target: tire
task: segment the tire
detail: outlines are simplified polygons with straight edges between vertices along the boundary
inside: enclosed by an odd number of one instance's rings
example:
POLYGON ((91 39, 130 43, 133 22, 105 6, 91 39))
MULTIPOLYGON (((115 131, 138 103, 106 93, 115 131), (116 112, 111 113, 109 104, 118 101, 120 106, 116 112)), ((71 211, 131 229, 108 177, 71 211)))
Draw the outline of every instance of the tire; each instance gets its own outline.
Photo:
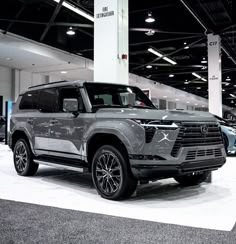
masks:
POLYGON ((226 135, 224 133, 223 136, 223 142, 226 153, 227 154, 228 153, 228 149, 229 143, 226 135))
POLYGON ((206 171, 206 172, 195 173, 194 175, 194 173, 186 175, 174 177, 174 178, 180 185, 185 186, 192 186, 197 185, 205 181, 206 181, 206 180, 209 176, 210 175, 210 171, 206 171))
POLYGON ((111 200, 119 200, 127 198, 131 196, 135 190, 137 186, 137 181, 132 175, 130 171, 128 162, 128 158, 125 152, 121 148, 117 148, 110 145, 106 145, 99 148, 95 154, 93 158, 92 165, 92 175, 93 181, 97 191, 103 198, 111 200))
POLYGON ((14 149, 14 163, 15 169, 18 175, 25 176, 32 176, 36 174, 39 165, 34 162, 33 159, 33 154, 28 143, 23 139, 19 139, 16 143, 14 149))

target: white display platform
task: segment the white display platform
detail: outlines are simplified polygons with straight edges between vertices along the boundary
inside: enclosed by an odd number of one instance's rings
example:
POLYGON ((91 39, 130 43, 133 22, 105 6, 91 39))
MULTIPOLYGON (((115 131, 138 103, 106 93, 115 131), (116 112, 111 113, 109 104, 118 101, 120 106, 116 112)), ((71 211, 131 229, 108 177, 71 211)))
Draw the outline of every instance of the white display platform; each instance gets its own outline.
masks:
POLYGON ((48 167, 40 166, 37 176, 31 177, 21 177, 16 174, 13 164, 12 153, 8 147, 0 144, 0 199, 4 199, 36 204, 83 211, 130 218, 159 222, 189 226, 196 227, 229 231, 233 228, 236 220, 236 157, 229 157, 225 166, 213 174, 213 183, 209 184, 205 183, 200 186, 184 188, 180 187, 174 180, 169 179, 138 187, 137 194, 128 200, 119 202, 105 200, 99 196, 93 186, 90 174, 84 175, 70 171, 64 171, 48 167))

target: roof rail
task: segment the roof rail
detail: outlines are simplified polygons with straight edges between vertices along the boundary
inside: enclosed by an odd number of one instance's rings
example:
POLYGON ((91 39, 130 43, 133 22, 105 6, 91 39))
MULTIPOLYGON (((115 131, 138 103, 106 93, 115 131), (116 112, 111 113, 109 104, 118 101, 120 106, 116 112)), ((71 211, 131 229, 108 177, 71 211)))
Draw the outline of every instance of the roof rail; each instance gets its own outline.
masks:
POLYGON ((39 87, 47 85, 51 85, 60 83, 69 82, 67 80, 63 80, 63 81, 49 82, 51 83, 37 85, 33 86, 31 86, 27 89, 39 87))

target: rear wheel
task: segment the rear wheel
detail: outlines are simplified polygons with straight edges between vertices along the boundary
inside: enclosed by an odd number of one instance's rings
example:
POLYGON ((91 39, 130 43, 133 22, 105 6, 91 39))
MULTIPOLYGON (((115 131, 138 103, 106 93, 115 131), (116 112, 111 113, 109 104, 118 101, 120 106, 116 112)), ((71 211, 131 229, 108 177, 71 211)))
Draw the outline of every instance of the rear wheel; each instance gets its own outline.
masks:
POLYGON ((174 177, 175 180, 183 186, 190 186, 197 185, 205 181, 206 181, 210 174, 210 171, 207 171, 205 172, 191 173, 191 174, 180 176, 174 177))
POLYGON ((36 164, 33 160, 33 155, 29 146, 25 139, 19 139, 16 143, 14 149, 14 165, 17 173, 22 176, 31 176, 35 175, 38 169, 38 164, 36 164))
POLYGON ((128 163, 127 158, 122 150, 110 145, 105 145, 98 149, 93 159, 92 166, 92 175, 94 184, 99 194, 104 198, 111 200, 117 200, 127 198, 132 195, 135 190, 137 186, 137 180, 133 178, 128 167, 128 163))

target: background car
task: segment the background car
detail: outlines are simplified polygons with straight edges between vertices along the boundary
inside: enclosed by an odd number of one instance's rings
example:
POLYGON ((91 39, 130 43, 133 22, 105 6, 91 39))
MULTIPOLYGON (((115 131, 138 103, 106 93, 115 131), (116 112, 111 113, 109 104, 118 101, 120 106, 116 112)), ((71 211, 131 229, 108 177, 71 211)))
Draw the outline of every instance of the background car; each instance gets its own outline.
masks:
POLYGON ((3 141, 5 138, 5 131, 6 121, 4 117, 2 116, 0 116, 0 141, 3 141))
POLYGON ((220 123, 222 132, 223 134, 223 139, 225 147, 226 152, 229 153, 236 153, 236 126, 234 126, 234 124, 229 121, 224 119, 217 116, 215 116, 219 123, 220 123))

